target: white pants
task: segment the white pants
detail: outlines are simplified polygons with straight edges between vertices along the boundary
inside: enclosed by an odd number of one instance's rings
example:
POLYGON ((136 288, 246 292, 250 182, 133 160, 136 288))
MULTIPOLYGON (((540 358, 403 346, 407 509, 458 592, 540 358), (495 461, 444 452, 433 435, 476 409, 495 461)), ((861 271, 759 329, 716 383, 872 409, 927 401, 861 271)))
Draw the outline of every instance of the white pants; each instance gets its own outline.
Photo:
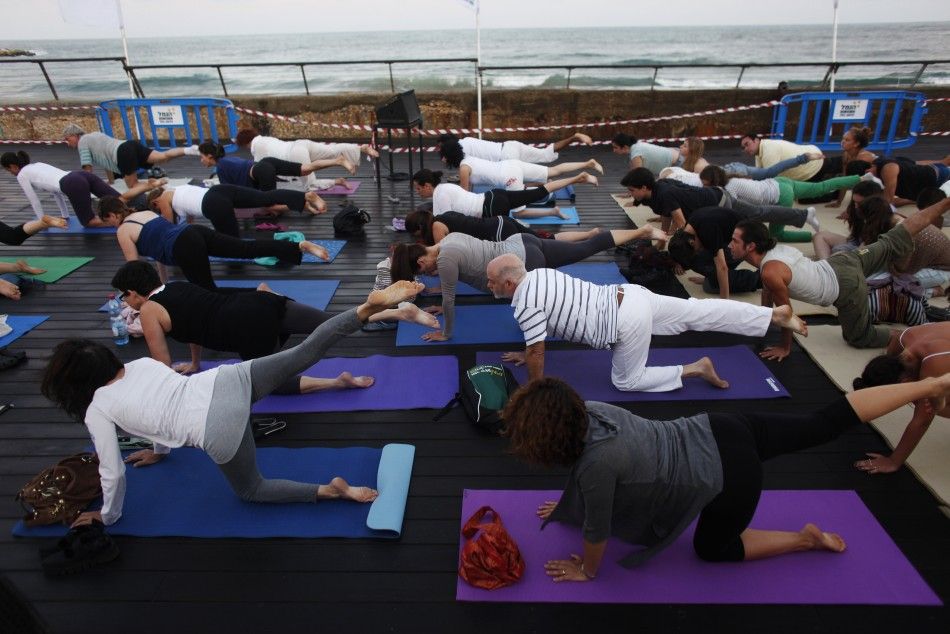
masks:
POLYGON ((523 183, 546 183, 549 177, 548 172, 548 167, 541 165, 520 161, 519 162, 523 176, 523 183))
POLYGON ((558 158, 558 154, 554 150, 553 143, 542 148, 538 148, 516 141, 505 141, 502 146, 502 153, 503 159, 513 159, 531 163, 547 163, 552 162, 558 158))
MULTIPOLYGON (((334 159, 342 155, 354 165, 359 167, 360 161, 360 145, 350 143, 321 143, 303 139, 293 141, 293 146, 291 150, 291 156, 288 160, 305 164, 318 160, 334 159)), ((313 173, 303 178, 308 189, 319 189, 318 179, 313 173)))
POLYGON ((646 367, 652 335, 672 335, 691 330, 725 332, 763 337, 771 323, 772 309, 730 300, 712 299, 683 299, 655 294, 640 285, 625 284, 623 301, 619 308, 617 341, 613 349, 611 382, 617 389, 625 391, 663 392, 682 388, 682 366, 646 367))

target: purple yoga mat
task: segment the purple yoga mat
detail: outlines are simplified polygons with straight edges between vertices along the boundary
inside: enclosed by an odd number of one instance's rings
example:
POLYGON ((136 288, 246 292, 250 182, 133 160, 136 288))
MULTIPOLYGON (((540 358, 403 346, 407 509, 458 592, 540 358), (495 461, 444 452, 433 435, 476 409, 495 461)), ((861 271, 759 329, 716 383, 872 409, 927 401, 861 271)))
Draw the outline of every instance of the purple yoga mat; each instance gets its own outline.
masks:
MULTIPOLYGON (((659 348, 650 350, 648 364, 655 366, 690 363, 704 356, 710 357, 720 377, 729 382, 729 388, 719 389, 698 378, 685 379, 682 389, 669 392, 627 392, 616 389, 611 382, 611 366, 612 352, 608 350, 567 350, 545 351, 545 375, 561 378, 577 390, 584 399, 614 402, 638 401, 702 400, 769 399, 789 396, 788 392, 755 354, 745 345, 723 347, 695 348, 659 348)), ((478 352, 476 358, 478 364, 501 363, 501 352, 478 352)), ((527 368, 507 364, 521 384, 527 381, 527 368)))
POLYGON ((534 513, 540 503, 558 498, 561 491, 464 490, 460 527, 483 504, 495 509, 519 547, 527 567, 521 580, 513 585, 492 591, 475 588, 458 578, 457 601, 696 604, 829 604, 942 605, 940 599, 926 584, 853 491, 764 491, 751 525, 754 529, 799 530, 806 522, 813 522, 823 529, 841 534, 849 546, 844 553, 813 552, 795 553, 764 560, 733 563, 705 563, 696 556, 692 547, 692 526, 675 543, 639 568, 628 570, 615 563, 636 547, 611 538, 595 581, 554 583, 544 572, 544 562, 582 553, 582 533, 577 527, 553 523, 540 532, 541 523, 534 513))
MULTIPOLYGON (((355 376, 368 375, 376 379, 372 387, 320 392, 302 395, 269 395, 252 406, 252 413, 296 413, 410 409, 417 408, 440 408, 453 398, 459 388, 458 379, 459 373, 457 357, 451 356, 398 357, 376 355, 362 358, 325 358, 304 372, 305 375, 333 378, 343 371, 348 371, 355 376)), ((202 370, 236 362, 235 360, 202 362, 202 370)))
POLYGON ((343 196, 355 193, 360 188, 361 182, 359 181, 348 181, 347 186, 335 185, 329 188, 321 190, 312 190, 320 196, 343 196))

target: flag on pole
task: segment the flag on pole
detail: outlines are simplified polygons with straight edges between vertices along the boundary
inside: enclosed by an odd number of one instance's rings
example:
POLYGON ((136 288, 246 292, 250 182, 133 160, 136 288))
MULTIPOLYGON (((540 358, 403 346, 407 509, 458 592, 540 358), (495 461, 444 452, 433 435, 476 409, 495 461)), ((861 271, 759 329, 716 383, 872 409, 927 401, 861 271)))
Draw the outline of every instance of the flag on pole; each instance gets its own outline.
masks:
POLYGON ((86 26, 96 26, 115 29, 122 27, 118 7, 118 0, 59 0, 59 9, 65 23, 86 26))

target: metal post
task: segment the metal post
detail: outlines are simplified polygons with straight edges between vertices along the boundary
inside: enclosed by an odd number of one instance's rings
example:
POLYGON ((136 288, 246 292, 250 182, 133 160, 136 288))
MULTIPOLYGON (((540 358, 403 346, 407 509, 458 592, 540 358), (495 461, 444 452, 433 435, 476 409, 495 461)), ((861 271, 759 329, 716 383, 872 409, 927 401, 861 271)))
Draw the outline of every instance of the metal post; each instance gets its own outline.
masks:
MULTIPOLYGON (((374 157, 375 177, 378 189, 381 189, 380 166, 380 157, 374 157)), ((371 137, 372 146, 378 150, 378 145, 377 141, 378 135, 378 124, 374 123, 372 127, 372 139, 371 137)))
POLYGON ((651 92, 653 92, 655 88, 655 84, 659 69, 659 67, 654 67, 654 71, 651 82, 651 89, 650 87, 651 92))
POLYGON ((305 73, 304 65, 300 63, 300 68, 305 88, 306 95, 310 97, 309 85, 308 87, 307 77, 305 73))
POLYGON ((566 89, 568 90, 570 89, 570 85, 572 72, 572 67, 567 67, 567 76, 566 89))
POLYGON ((388 67, 391 86, 391 92, 395 94, 394 77, 393 78, 392 62, 387 62, 388 67))
POLYGON ((54 97, 54 99, 58 101, 59 99, 58 95, 42 61, 37 62, 43 74, 54 97))
POLYGON ((835 92, 835 77, 837 70, 837 57, 836 59, 837 51, 838 21, 838 0, 834 0, 833 27, 832 56, 832 63, 834 66, 830 80, 830 92, 835 92))
POLYGON ((411 137, 412 131, 411 127, 406 126, 408 166, 408 185, 410 190, 413 189, 411 177, 413 173, 413 146, 411 137))
POLYGON ((478 76, 477 93, 477 109, 478 139, 482 138, 483 117, 482 102, 482 82, 481 73, 480 22, 480 0, 475 0, 475 20, 476 42, 476 63, 478 76))
POLYGON ((745 65, 741 65, 743 66, 740 66, 740 71, 737 80, 735 88, 738 89, 739 87, 745 71, 747 67, 745 65))
POLYGON ((229 97, 229 96, 220 66, 215 66, 218 74, 219 78, 225 97, 229 97))
POLYGON ((919 70, 913 79, 911 86, 913 89, 919 81, 922 75, 925 71, 928 66, 929 66, 929 62, 923 62, 919 70))

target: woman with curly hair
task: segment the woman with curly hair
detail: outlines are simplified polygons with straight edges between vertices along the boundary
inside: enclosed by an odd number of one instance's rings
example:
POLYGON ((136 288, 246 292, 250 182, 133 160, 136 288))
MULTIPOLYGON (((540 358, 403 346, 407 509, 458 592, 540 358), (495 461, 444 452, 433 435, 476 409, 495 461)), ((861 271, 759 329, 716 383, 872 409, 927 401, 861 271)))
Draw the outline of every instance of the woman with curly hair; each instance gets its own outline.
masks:
POLYGON ((668 546, 698 517, 693 542, 695 553, 706 562, 734 562, 766 558, 799 551, 817 550, 838 553, 846 550, 843 538, 809 523, 796 532, 748 528, 761 495, 763 475, 762 462, 776 456, 812 447, 831 441, 852 426, 878 417, 916 400, 926 407, 939 407, 950 392, 950 375, 855 391, 810 414, 762 413, 703 413, 666 421, 644 419, 616 406, 584 400, 568 385, 557 378, 538 378, 515 391, 502 413, 512 454, 526 462, 548 466, 557 465, 571 468, 567 486, 559 501, 544 502, 536 512, 544 522, 557 521, 583 527, 583 555, 547 561, 544 568, 553 581, 591 581, 596 577, 610 536, 644 547, 619 559, 623 567, 639 566, 668 546))

